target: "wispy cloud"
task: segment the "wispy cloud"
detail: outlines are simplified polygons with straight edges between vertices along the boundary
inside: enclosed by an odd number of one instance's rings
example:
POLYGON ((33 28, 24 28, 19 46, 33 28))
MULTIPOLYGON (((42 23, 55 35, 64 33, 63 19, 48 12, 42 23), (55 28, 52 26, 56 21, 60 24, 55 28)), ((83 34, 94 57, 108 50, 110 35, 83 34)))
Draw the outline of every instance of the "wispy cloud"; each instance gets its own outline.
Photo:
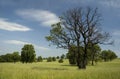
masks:
POLYGON ((41 25, 46 26, 50 26, 55 23, 59 22, 59 19, 56 14, 53 13, 49 11, 45 10, 29 9, 23 9, 25 10, 20 10, 16 11, 16 13, 24 18, 30 19, 34 21, 40 22, 41 25))
POLYGON ((21 51, 21 46, 22 48, 24 44, 30 44, 34 45, 34 46, 36 53, 37 56, 41 56, 45 57, 52 56, 61 56, 59 55, 64 54, 68 51, 66 50, 61 49, 63 50, 59 49, 51 48, 49 48, 37 45, 29 42, 17 40, 7 40, 2 42, 4 42, 4 43, 12 45, 11 47, 14 47, 14 45, 20 49, 15 50, 17 49, 12 49, 4 47, 2 49, 0 46, 1 50, 0 48, 0 55, 2 52, 2 55, 4 51, 5 53, 9 51, 10 52, 12 52, 16 50, 17 51, 21 51))
POLYGON ((120 8, 120 0, 101 0, 100 3, 101 4, 108 7, 119 8, 120 8))
POLYGON ((7 40, 5 41, 4 42, 4 43, 17 45, 19 45, 30 44, 34 45, 35 48, 41 50, 48 50, 50 49, 42 46, 39 46, 35 44, 27 42, 16 40, 7 40))
POLYGON ((17 45, 21 45, 28 44, 32 44, 30 43, 21 41, 15 40, 8 40, 4 41, 5 43, 17 45))
POLYGON ((10 31, 30 31, 31 29, 26 26, 13 22, 6 21, 8 20, 6 19, 0 18, 0 29, 10 31))

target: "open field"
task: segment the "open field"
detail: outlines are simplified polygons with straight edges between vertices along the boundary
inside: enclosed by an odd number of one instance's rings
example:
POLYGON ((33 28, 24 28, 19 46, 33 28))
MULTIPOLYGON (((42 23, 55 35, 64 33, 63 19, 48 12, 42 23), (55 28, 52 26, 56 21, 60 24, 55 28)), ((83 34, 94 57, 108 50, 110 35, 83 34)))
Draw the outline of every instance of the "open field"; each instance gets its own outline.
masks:
POLYGON ((87 66, 87 69, 85 70, 77 70, 79 69, 75 66, 69 66, 68 62, 66 59, 64 63, 52 62, 44 62, 46 61, 42 62, 29 64, 15 63, 17 64, 11 63, 0 63, 0 79, 120 79, 120 59, 117 59, 111 62, 100 62, 96 65, 94 66, 87 66))

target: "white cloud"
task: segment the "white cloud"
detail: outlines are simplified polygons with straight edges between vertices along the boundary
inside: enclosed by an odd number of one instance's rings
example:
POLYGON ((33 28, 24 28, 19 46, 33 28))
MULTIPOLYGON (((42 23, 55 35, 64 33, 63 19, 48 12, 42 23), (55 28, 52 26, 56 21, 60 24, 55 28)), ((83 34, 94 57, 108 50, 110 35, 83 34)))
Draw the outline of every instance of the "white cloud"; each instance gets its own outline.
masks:
POLYGON ((29 9, 23 9, 25 10, 20 10, 16 11, 16 13, 24 18, 25 18, 35 21, 40 22, 41 25, 46 26, 50 26, 55 23, 59 22, 59 19, 56 14, 53 13, 49 11, 45 10, 29 9))
POLYGON ((4 42, 4 43, 17 45, 19 45, 30 44, 34 45, 35 48, 41 50, 49 50, 49 48, 44 47, 36 45, 36 44, 31 43, 22 41, 16 40, 7 40, 5 41, 4 42))
POLYGON ((28 44, 32 44, 30 43, 21 41, 15 40, 8 40, 3 42, 5 42, 5 43, 17 45, 21 45, 28 44))
POLYGON ((5 19, 0 18, 0 29, 10 31, 27 31, 32 30, 26 26, 24 26, 20 24, 13 22, 9 22, 5 19))
POLYGON ((120 0, 101 0, 100 3, 101 4, 105 6, 116 8, 120 8, 120 0))
POLYGON ((33 44, 34 45, 36 49, 43 50, 49 50, 49 48, 44 47, 33 44))

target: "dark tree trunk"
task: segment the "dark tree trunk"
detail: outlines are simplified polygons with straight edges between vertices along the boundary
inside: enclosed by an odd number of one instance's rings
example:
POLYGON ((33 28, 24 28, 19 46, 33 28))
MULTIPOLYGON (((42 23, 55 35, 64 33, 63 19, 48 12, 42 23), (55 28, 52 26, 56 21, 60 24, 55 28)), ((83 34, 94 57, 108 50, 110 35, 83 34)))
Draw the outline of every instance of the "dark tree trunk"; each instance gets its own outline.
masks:
POLYGON ((94 66, 95 57, 95 53, 94 51, 92 57, 92 61, 91 65, 94 66))
POLYGON ((85 58, 81 55, 77 57, 77 65, 79 69, 86 69, 86 60, 83 59, 85 58))
MULTIPOLYGON (((92 51, 92 63, 91 63, 92 66, 94 66, 94 52, 92 51)), ((93 49, 92 49, 93 50, 93 49)))
POLYGON ((84 60, 84 58, 82 54, 80 54, 80 49, 79 40, 77 40, 77 65, 79 69, 85 69, 86 67, 84 60))
POLYGON ((94 66, 94 60, 92 58, 92 61, 91 65, 94 66))
POLYGON ((85 43, 84 53, 83 58, 83 68, 86 69, 87 61, 87 44, 85 43))

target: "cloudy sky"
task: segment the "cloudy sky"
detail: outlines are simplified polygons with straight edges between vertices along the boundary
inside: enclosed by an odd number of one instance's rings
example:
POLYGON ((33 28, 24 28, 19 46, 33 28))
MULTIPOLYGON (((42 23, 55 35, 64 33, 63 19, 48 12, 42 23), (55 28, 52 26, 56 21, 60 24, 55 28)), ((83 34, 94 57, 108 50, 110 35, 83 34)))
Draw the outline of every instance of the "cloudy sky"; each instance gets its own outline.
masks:
POLYGON ((24 44, 33 44, 35 48, 37 56, 41 55, 41 56, 45 57, 50 56, 55 56, 60 55, 67 52, 65 51, 67 50, 60 49, 56 49, 55 46, 49 46, 49 44, 45 39, 44 37, 49 34, 49 31, 51 27, 51 24, 53 24, 59 21, 58 17, 62 15, 65 11, 71 8, 80 7, 84 7, 88 6, 93 7, 98 7, 99 11, 102 15, 102 19, 101 26, 103 30, 108 32, 111 34, 112 38, 115 42, 114 41, 114 45, 106 45, 108 46, 101 45, 101 48, 104 49, 110 49, 116 52, 119 57, 120 57, 120 13, 120 0, 0 0, 0 54, 10 53, 15 51, 19 51, 20 52, 24 44))

